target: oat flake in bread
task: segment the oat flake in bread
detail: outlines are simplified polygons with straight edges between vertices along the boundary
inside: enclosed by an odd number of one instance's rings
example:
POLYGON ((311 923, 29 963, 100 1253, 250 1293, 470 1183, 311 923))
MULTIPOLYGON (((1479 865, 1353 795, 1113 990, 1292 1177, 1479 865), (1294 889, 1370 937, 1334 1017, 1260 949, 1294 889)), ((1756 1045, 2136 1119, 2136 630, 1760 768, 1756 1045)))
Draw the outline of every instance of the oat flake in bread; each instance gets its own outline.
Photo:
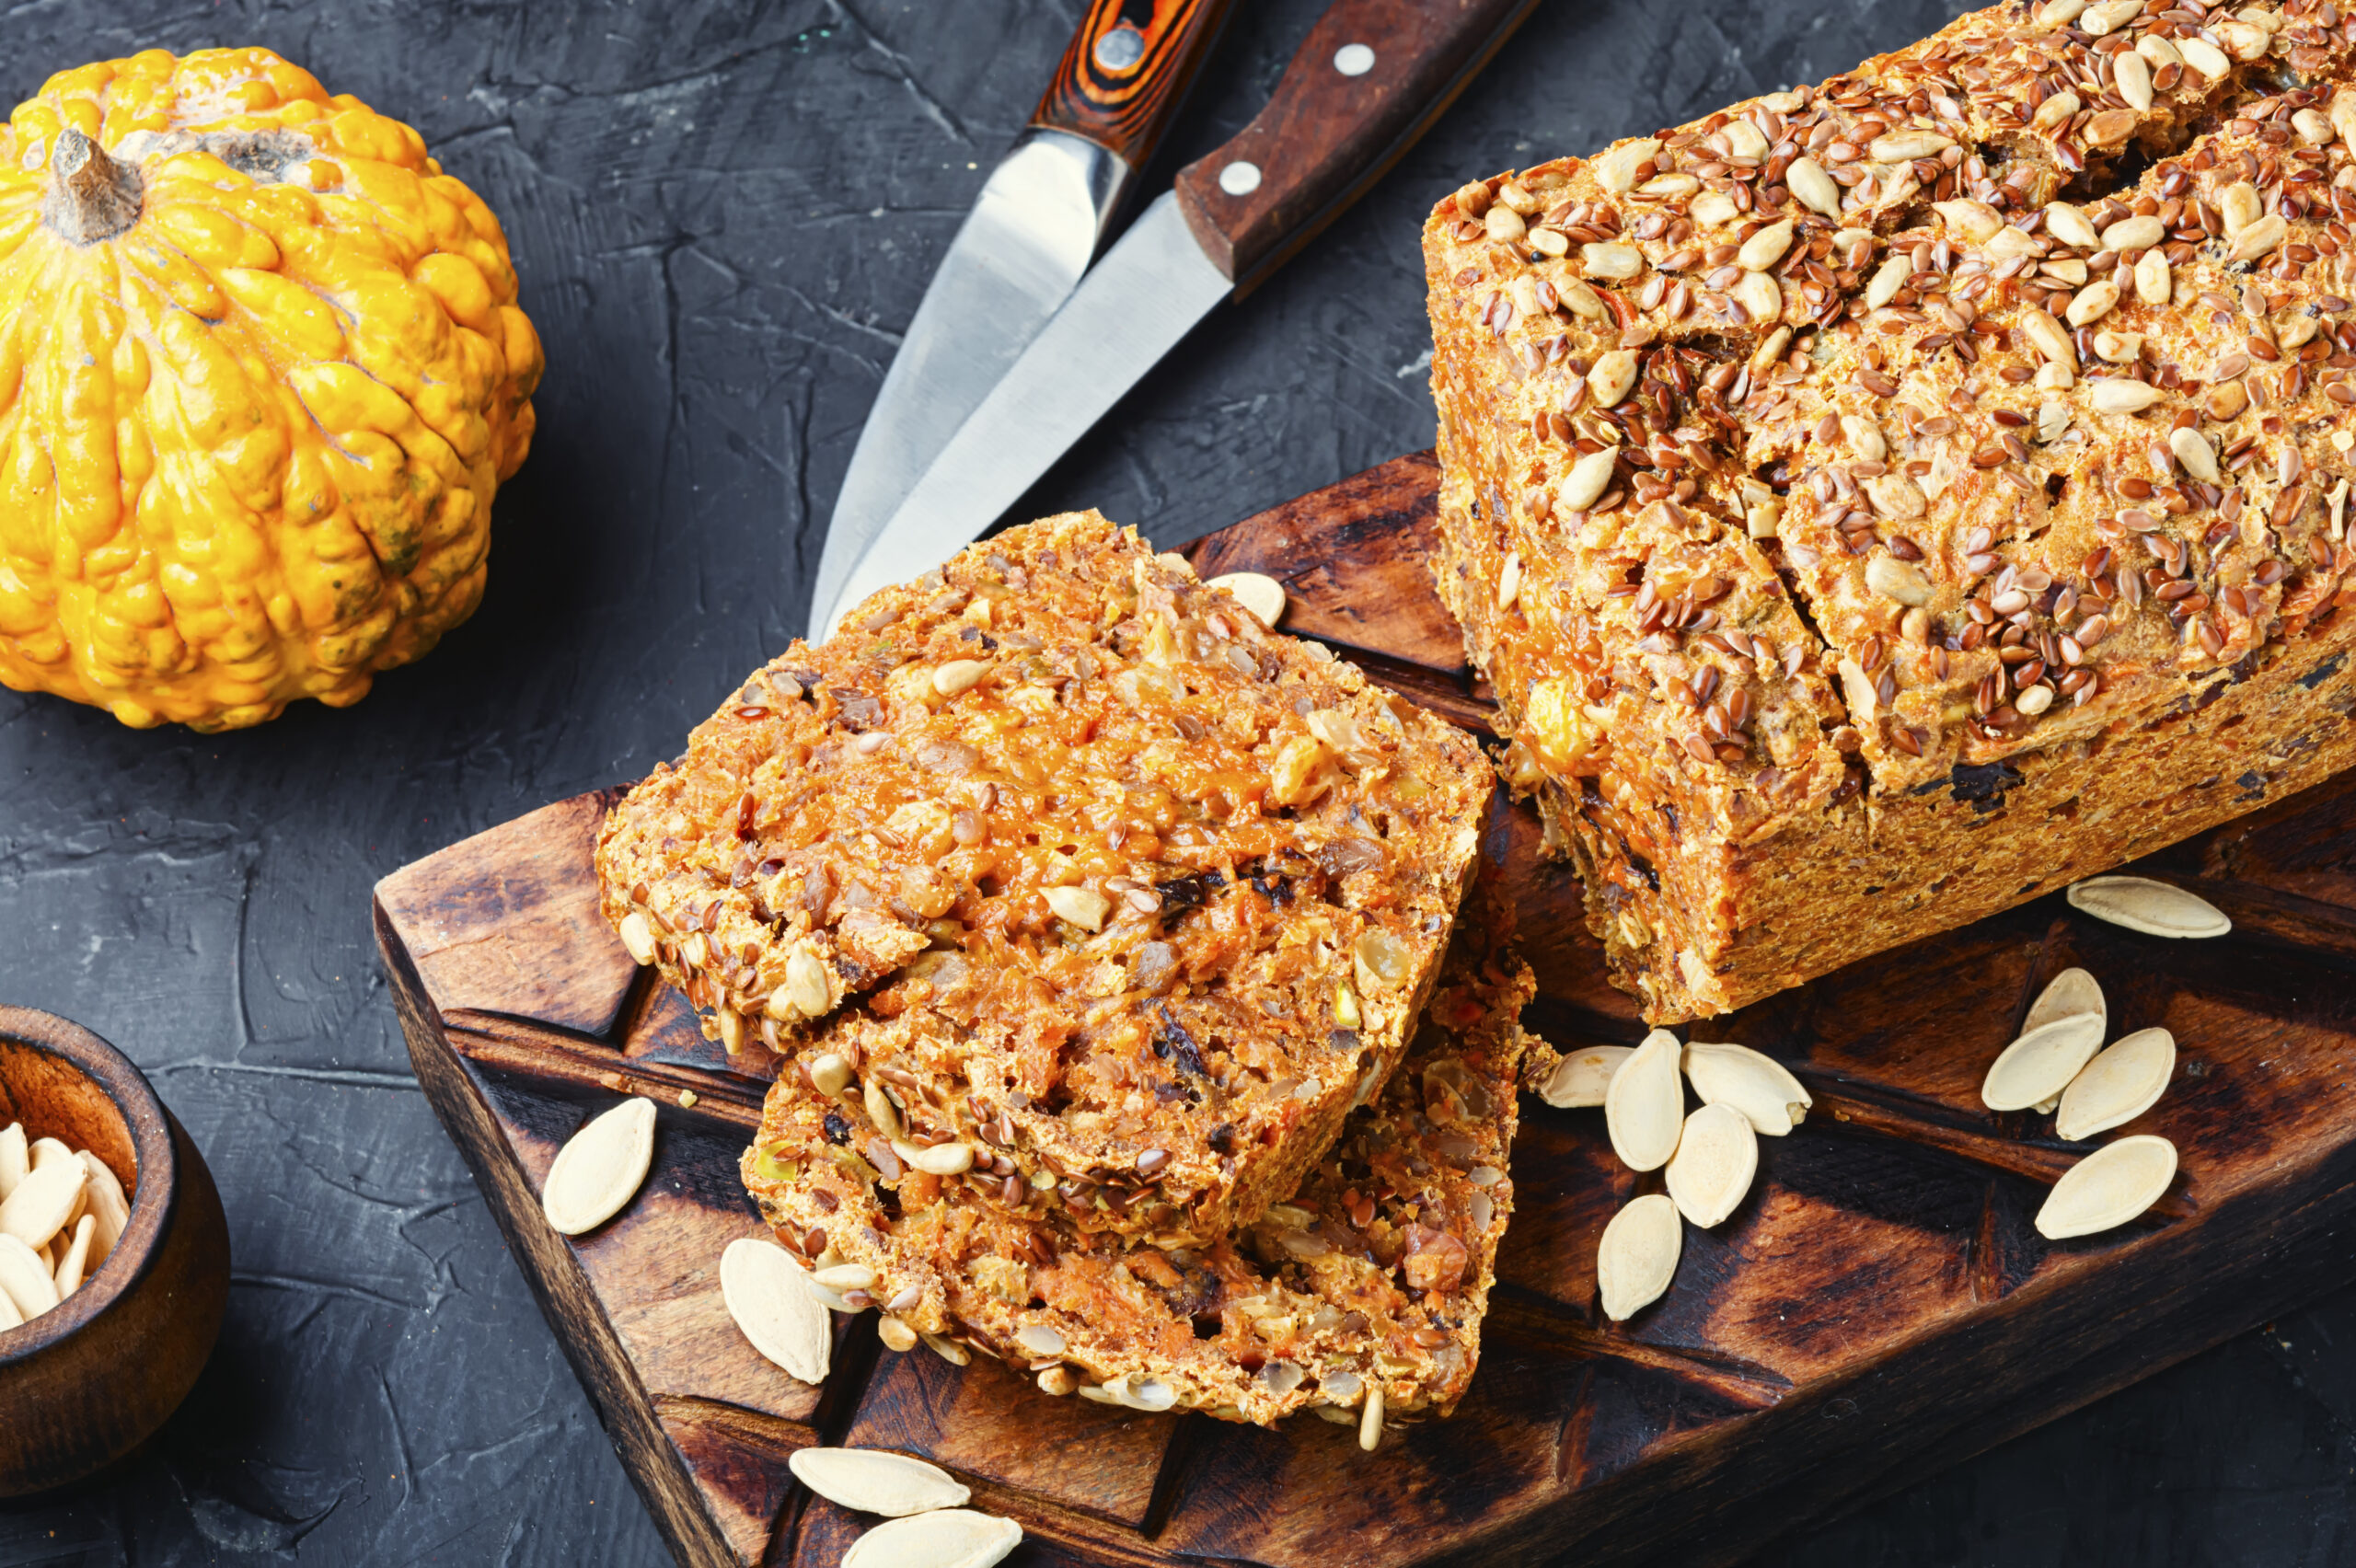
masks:
POLYGON ((2356 444, 2354 90, 2347 83, 2356 13, 2327 5, 2054 4, 1986 9, 1820 86, 1755 98, 1679 129, 1467 186, 1438 204, 1424 232, 1443 469, 1438 582, 1501 700, 1513 783, 1538 793, 1554 847, 1577 863, 1613 974, 1655 1022, 1720 1013, 1879 950, 1988 914, 2158 847, 2356 762, 2349 449, 2356 444))
POLYGON ((955 1335, 1061 1389, 1073 1381, 1124 1389, 1141 1408, 1189 1408, 1265 1424, 1308 1407, 1364 1408, 1371 1392, 1390 1413, 1451 1409, 1471 1380, 1495 1260, 1514 1199, 1506 1164, 1518 1117, 1514 1083, 1525 1045, 1516 1017, 1536 990, 1529 970, 1505 945, 1511 913, 1475 890, 1411 1050, 1377 1099, 1352 1115, 1304 1181, 1256 1223, 1205 1247, 1166 1250, 1076 1230, 1058 1217, 1018 1218, 973 1202, 959 1183, 864 1158, 877 1136, 854 1088, 831 1101, 791 1074, 770 1091, 759 1134, 742 1161, 745 1181, 781 1240, 872 1271, 866 1295, 917 1332, 955 1335))
POLYGON ((707 1031, 734 1046, 751 1037, 848 1066, 895 1158, 1008 1209, 1183 1245, 1215 1241, 1296 1185, 1355 1103, 1378 1090, 1400 1056, 1444 950, 1494 780, 1470 738, 1379 689, 1316 645, 1276 635, 1187 567, 1091 512, 1049 518, 971 548, 918 582, 875 594, 825 647, 792 646, 692 734, 687 756, 640 784, 610 814, 596 851, 606 917, 699 1009, 707 1031))

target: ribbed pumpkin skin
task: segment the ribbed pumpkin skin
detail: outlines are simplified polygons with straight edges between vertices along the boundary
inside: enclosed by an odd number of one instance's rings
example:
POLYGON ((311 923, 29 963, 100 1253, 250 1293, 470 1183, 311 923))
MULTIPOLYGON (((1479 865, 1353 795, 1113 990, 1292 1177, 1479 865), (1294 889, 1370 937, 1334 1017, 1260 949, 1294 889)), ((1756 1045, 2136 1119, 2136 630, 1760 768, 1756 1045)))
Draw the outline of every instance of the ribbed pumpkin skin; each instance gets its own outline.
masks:
POLYGON ((417 659, 480 602, 492 495, 527 453, 543 351, 521 309, 503 233, 480 199, 428 156, 421 137, 266 50, 145 53, 60 74, 15 110, 0 145, 0 682, 104 707, 132 726, 175 721, 206 731, 254 725, 305 695, 341 707, 366 694, 373 673, 417 659), (119 233, 64 185, 84 150, 77 131, 127 174, 119 233))

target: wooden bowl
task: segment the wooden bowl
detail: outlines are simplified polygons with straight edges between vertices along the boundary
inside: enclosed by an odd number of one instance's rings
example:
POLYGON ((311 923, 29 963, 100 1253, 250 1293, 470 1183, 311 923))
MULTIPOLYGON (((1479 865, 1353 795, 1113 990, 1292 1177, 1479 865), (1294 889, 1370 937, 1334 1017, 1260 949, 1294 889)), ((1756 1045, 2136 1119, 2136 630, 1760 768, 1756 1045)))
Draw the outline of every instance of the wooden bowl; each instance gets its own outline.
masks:
POLYGON ((230 1262, 225 1220, 215 1186, 199 1152, 133 1063, 106 1041, 65 1019, 31 1009, 0 1007, 0 1126, 21 1119, 30 1138, 51 1136, 97 1156, 115 1173, 131 1199, 128 1225, 101 1266, 62 1305, 0 1336, 0 1498, 42 1493, 86 1477, 130 1453, 159 1427, 192 1388, 215 1342, 226 1305, 230 1262))

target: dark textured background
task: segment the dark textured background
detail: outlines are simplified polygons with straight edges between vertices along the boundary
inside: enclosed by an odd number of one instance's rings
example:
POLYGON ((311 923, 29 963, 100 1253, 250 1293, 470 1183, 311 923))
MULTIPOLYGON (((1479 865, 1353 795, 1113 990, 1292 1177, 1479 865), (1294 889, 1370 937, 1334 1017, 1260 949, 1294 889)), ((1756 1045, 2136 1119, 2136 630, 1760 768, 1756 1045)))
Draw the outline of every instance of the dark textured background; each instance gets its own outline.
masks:
MULTIPOLYGON (((501 214, 549 360, 535 453, 499 502, 490 594, 475 620, 351 711, 303 707, 261 730, 216 739, 125 730, 98 711, 0 691, 0 999, 58 1010, 98 1030, 143 1063, 206 1153, 227 1202, 237 1267, 226 1330, 206 1378, 149 1456, 103 1487, 0 1516, 0 1563, 655 1563, 664 1549, 412 1077, 369 935, 370 884, 406 861, 550 800, 638 776, 801 625, 825 516, 899 329, 987 168, 1029 113, 1082 0, 685 0, 644 5, 475 0, 19 0, 0 9, 0 86, 14 102, 53 70, 150 46, 264 43, 423 132, 434 152, 501 214)), ((1953 12, 1935 2, 1549 0, 1494 66, 1385 182, 1257 295, 1216 316, 1039 489, 1026 513, 1091 504, 1172 544, 1432 440, 1416 233, 1428 202, 1466 178, 1679 121, 1741 96, 1825 75, 1935 29, 1953 12)), ((1817 1533, 1767 1549, 1773 1564, 2314 1564, 2356 1562, 2356 1294, 2240 1340, 1817 1533)), ((1320 0, 1244 0, 1158 179, 1241 126, 1272 86, 1320 0)))

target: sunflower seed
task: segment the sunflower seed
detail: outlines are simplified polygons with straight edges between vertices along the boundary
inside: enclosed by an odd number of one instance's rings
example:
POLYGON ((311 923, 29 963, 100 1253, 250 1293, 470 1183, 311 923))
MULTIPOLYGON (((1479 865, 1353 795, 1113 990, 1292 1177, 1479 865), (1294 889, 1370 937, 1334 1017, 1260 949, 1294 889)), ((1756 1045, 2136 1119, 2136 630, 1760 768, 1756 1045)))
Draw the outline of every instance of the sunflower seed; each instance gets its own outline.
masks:
POLYGON ((1636 377, 1636 356, 1633 350, 1612 350, 1600 356, 1588 377, 1588 388, 1598 407, 1611 409, 1623 400, 1633 387, 1636 377))
POLYGON ((1683 1071, 1703 1103, 1725 1105, 1741 1113, 1758 1132, 1770 1136, 1784 1136, 1803 1120, 1813 1101, 1804 1087, 1778 1060, 1738 1044, 1693 1043, 1683 1053, 1683 1071))
POLYGON ((1776 265, 1788 250, 1794 237, 1795 225, 1793 220, 1785 219, 1762 228, 1742 243, 1736 259, 1739 267, 1751 271, 1761 271, 1776 265))
POLYGON ((1368 1452, 1376 1451, 1380 1445, 1386 1401, 1383 1387, 1379 1382, 1368 1385, 1359 1420, 1358 1442, 1361 1449, 1368 1452))
POLYGON ((1636 184, 1638 167, 1654 159, 1662 145, 1657 138, 1640 138, 1623 143, 1609 149, 1595 160, 1592 167, 1599 182, 1616 194, 1626 194, 1636 184))
POLYGON ((1842 200, 1841 188, 1812 156, 1801 156, 1786 168, 1785 183, 1795 198, 1808 207, 1829 217, 1839 218, 1842 200))
POLYGON ((1011 1520, 961 1508, 939 1510, 890 1520, 862 1534, 841 1559, 841 1568, 990 1568, 1005 1559, 1022 1539, 1022 1529, 1011 1520))
POLYGON ((1681 1249, 1681 1222, 1676 1203, 1668 1195, 1657 1193, 1636 1198, 1615 1215, 1601 1235, 1597 1260, 1597 1278, 1600 1304, 1608 1319, 1623 1321, 1663 1296, 1673 1279, 1681 1249))
POLYGON ((2165 251, 2154 248, 2146 251, 2134 266, 2133 278, 2137 296, 2144 305, 2165 306, 2173 295, 2170 266, 2165 251))
POLYGON ((1564 511, 1584 511, 1600 498, 1609 486, 1619 453, 1617 448, 1607 446, 1581 457, 1571 466, 1557 487, 1556 505, 1564 511))
POLYGON ((2139 53, 2123 51, 2111 56, 2115 86, 2120 97, 2131 108, 2139 111, 2150 111, 2154 100, 2153 77, 2149 63, 2139 53))
POLYGON ((2100 1014, 2081 1013, 2062 1017, 2018 1037, 1999 1055, 1987 1073, 1981 1090, 1982 1101, 1992 1110, 2002 1112, 2026 1110, 2063 1090, 2101 1046, 2104 1020, 2100 1014))
POLYGON ((808 1274, 792 1256, 771 1241, 745 1237, 730 1243, 722 1255, 720 1274, 723 1301, 739 1328, 756 1351, 795 1378, 813 1385, 823 1382, 830 1366, 831 1319, 807 1285, 808 1274))
POLYGON ((2074 966, 2060 973, 2045 986, 2032 1005, 2020 1028, 2024 1036, 2057 1020, 2075 1016, 2091 1015, 2107 1026, 2107 1002, 2099 984, 2087 970, 2074 966))
POLYGON ((1628 279, 1639 275, 1644 270, 1644 254, 1634 246, 1617 243, 1596 242, 1584 244, 1581 248, 1581 269, 1586 277, 1610 279, 1628 279))
POLYGON ((2226 257, 2227 263, 2238 263, 2252 260, 2268 254, 2283 242, 2288 233, 2287 221, 2281 213, 2270 213, 2258 219, 2240 231, 2231 241, 2226 257))
POLYGON ((1633 1048, 1598 1044, 1565 1055, 1540 1090, 1540 1097, 1550 1105, 1565 1108, 1602 1106, 1611 1079, 1620 1066, 1633 1055, 1633 1048))
POLYGON ((878 1315, 878 1338, 888 1349, 903 1353, 911 1350, 918 1342, 918 1332, 898 1318, 886 1315, 878 1315))
POLYGON ((895 1517, 961 1507, 970 1500, 970 1490, 937 1466, 911 1457, 882 1449, 811 1447, 795 1450, 787 1461, 793 1475, 814 1493, 855 1511, 895 1517))
POLYGON ((1282 585, 1274 578, 1259 573, 1247 571, 1224 574, 1208 580, 1206 585, 1229 592, 1266 628, 1273 628, 1283 617, 1288 603, 1288 596, 1282 585))
POLYGON ((2206 40, 2194 37, 2187 37, 2175 41, 2186 63, 2212 80, 2222 78, 2232 70, 2231 62, 2222 50, 2206 40))
POLYGON ((618 936, 635 963, 642 966, 653 963, 656 956, 656 940, 647 916, 641 911, 634 910, 623 917, 618 927, 618 936))
POLYGON ((1112 905, 1109 897, 1097 890, 1078 886, 1051 886, 1044 889, 1044 896, 1051 910, 1059 919, 1091 932, 1100 931, 1112 905))
POLYGON ((5 1201, 29 1170, 29 1158, 26 1134, 21 1123, 12 1123, 4 1130, 0 1130, 0 1201, 5 1201))
POLYGON ((1868 146, 1869 156, 1877 163, 1903 163, 1934 156, 1957 144, 1950 138, 1934 133, 1922 131, 1906 131, 1876 137, 1868 146))
POLYGON ((905 1136, 905 1131, 897 1108, 880 1079, 871 1078, 863 1086, 863 1102, 870 1120, 887 1140, 896 1141, 905 1136))
POLYGON ((1897 254, 1889 257, 1876 272, 1868 283, 1866 294, 1866 302, 1868 309, 1878 309, 1888 305, 1906 284, 1914 271, 1911 255, 1897 254))
POLYGON ((86 1214, 75 1223, 72 1241, 59 1260, 53 1277, 60 1298, 70 1297, 81 1286, 91 1267, 90 1256, 96 1225, 96 1216, 86 1214))
POLYGON ((1989 203, 1967 199, 1933 202, 1933 207, 1947 227, 1973 244, 1985 244, 1995 236, 2005 225, 2003 214, 1989 203))
POLYGON ((569 1139, 550 1167, 543 1192, 543 1209, 550 1226, 561 1235, 580 1235, 606 1222, 629 1205, 642 1183, 651 1166, 656 1116, 653 1101, 634 1096, 591 1120, 569 1139))
POLYGON ((852 1074, 847 1060, 836 1052, 820 1053, 810 1061, 809 1072, 813 1087, 825 1098, 833 1099, 840 1095, 852 1080, 852 1074))
POLYGON ((921 1332, 920 1336, 926 1345, 943 1359, 955 1366, 964 1366, 971 1363, 971 1354, 963 1344, 943 1335, 930 1332, 921 1332))
POLYGON ((0 1234, 0 1295, 6 1295, 22 1320, 29 1320, 59 1305, 60 1297, 51 1269, 46 1266, 40 1252, 13 1235, 0 1234))
POLYGON ((2129 377, 2113 376, 2088 382, 2091 402, 2096 411, 2108 414, 2131 415, 2141 411, 2159 400, 2162 393, 2149 384, 2129 377))
POLYGON ((990 673, 991 666, 988 662, 977 660, 952 660, 939 666, 933 673, 931 683, 936 693, 943 698, 953 698, 972 689, 990 673))
POLYGON ((975 1158, 973 1146, 959 1141, 923 1147, 896 1142, 892 1146, 904 1163, 915 1170, 937 1176, 956 1175, 972 1169, 975 1158))
POLYGON ((1876 594, 1898 603, 1912 606, 1926 605, 1932 596, 1932 585, 1919 568, 1887 555, 1877 555, 1868 561, 1865 572, 1865 583, 1876 594))
POLYGON ((1605 1102, 1607 1132, 1615 1153, 1630 1169, 1641 1171, 1660 1168, 1674 1154, 1683 1124, 1682 1089, 1679 1066, 1682 1046, 1667 1030, 1654 1030, 1615 1072, 1607 1089, 1605 1102))
POLYGON ((1715 1227, 1731 1215, 1746 1194, 1757 1170, 1758 1137, 1750 1121, 1739 1111, 1728 1105, 1704 1104, 1686 1119, 1679 1145, 1666 1170, 1666 1187, 1680 1214, 1689 1222, 1704 1228, 1715 1227))
POLYGON ((2161 244, 2165 236, 2165 230, 2156 216, 2138 215, 2111 224, 2101 231, 2100 238, 2105 248, 2115 251, 2145 249, 2161 244))
POLYGON ((2080 209, 2067 202, 2057 201, 2049 203, 2044 209, 2047 231, 2073 248, 2092 251, 2102 248, 2102 238, 2080 209))
POLYGON ((2122 1037, 2092 1059, 2061 1095, 2055 1131, 2064 1140, 2077 1141, 2131 1121, 2157 1102, 2172 1079, 2176 1058, 2175 1042, 2169 1031, 2155 1026, 2122 1037))
POLYGON ((2141 877, 2106 875, 2071 885, 2066 895, 2070 905, 2116 925, 2154 936, 2185 939, 2222 937, 2233 928, 2229 918, 2204 899, 2174 885, 2141 877))
POLYGON ((69 1163, 53 1163, 29 1172, 5 1201, 0 1201, 0 1233, 14 1236, 30 1248, 39 1249, 70 1223, 83 1196, 87 1176, 77 1159, 69 1163))
POLYGON ((2205 483, 2213 484, 2220 482, 2221 473, 2214 450, 2198 430, 2187 427, 2172 431, 2168 439, 2170 448, 2189 476, 2205 483))
POLYGON ((2118 305, 2120 291, 2117 283, 2107 278, 2089 284, 2073 298, 2066 309, 2066 317, 2072 327, 2085 327, 2101 318, 2118 305))
POLYGON ((2061 1176, 2033 1221, 2039 1234, 2055 1240, 2097 1233, 2128 1222, 2142 1213, 2165 1192, 2177 1169, 2177 1151, 2169 1140, 2149 1134, 2118 1139, 2078 1162, 2061 1176))
POLYGON ((1753 322, 1774 320, 1781 315, 1783 297, 1781 288, 1773 276, 1761 271, 1745 272, 1729 290, 1729 297, 1740 306, 1753 322))
POLYGON ((2076 362, 2075 351, 2068 333, 2051 315, 2040 308, 2032 307, 2022 311, 2021 329, 2042 357, 2054 363, 2074 368, 2076 362))
POLYGON ((873 1269, 859 1263, 841 1263, 814 1271, 810 1277, 814 1282, 837 1292, 872 1289, 876 1277, 873 1269))

